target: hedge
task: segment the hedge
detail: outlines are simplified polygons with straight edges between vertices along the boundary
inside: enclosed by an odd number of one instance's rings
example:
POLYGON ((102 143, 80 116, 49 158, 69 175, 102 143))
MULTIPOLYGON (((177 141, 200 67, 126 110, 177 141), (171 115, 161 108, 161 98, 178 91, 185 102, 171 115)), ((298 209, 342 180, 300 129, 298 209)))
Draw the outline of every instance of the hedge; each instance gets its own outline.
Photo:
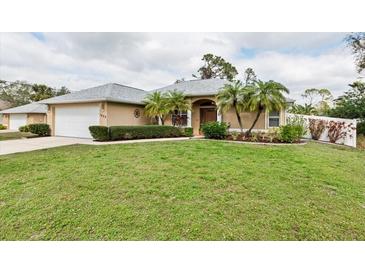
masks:
POLYGON ((193 135, 193 128, 191 127, 184 127, 186 128, 181 128, 182 131, 184 136, 187 137, 192 137, 193 135))
POLYGON ((28 127, 30 132, 38 135, 39 136, 49 136, 50 134, 50 128, 48 124, 44 123, 38 123, 36 124, 29 124, 28 127))
POLYGON ((152 125, 145 125, 141 126, 113 126, 109 127, 110 140, 119 140, 140 139, 158 138, 179 137, 184 136, 184 133, 177 127, 172 126, 152 125))
POLYGON ((364 121, 357 123, 357 134, 360 134, 365 135, 365 121, 364 121))
POLYGON ((208 123, 204 123, 201 127, 201 129, 206 139, 224 139, 227 135, 228 128, 228 124, 224 122, 206 122, 208 123))
POLYGON ((4 130, 8 128, 4 125, 2 124, 1 124, 0 125, 0 130, 4 130))
POLYGON ((104 126, 89 126, 89 130, 94 140, 99 141, 106 141, 110 140, 109 129, 108 127, 104 126))
POLYGON ((17 129, 21 132, 29 132, 29 126, 27 125, 23 125, 25 126, 21 126, 17 129))

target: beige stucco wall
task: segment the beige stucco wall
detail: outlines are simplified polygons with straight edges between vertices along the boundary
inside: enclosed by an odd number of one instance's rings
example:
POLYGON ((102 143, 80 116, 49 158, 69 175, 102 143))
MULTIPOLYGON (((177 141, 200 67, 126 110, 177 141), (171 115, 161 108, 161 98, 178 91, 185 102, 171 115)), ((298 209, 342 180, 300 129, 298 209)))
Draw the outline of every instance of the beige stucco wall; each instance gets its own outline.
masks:
MULTIPOLYGON (((215 96, 204 96, 202 97, 197 97, 189 98, 192 103, 192 123, 193 131, 195 135, 199 134, 200 120, 200 112, 199 101, 205 99, 211 100, 216 102, 215 96)), ((234 109, 233 108, 228 111, 222 114, 222 121, 230 124, 232 129, 238 129, 239 125, 237 119, 234 109)), ((256 112, 243 112, 240 114, 244 130, 245 129, 248 129, 252 124, 257 114, 256 112)), ((268 118, 269 116, 267 111, 263 111, 260 116, 254 128, 256 130, 264 130, 268 129, 268 118)), ((282 109, 280 113, 280 125, 285 124, 285 109, 282 109)))
POLYGON ((107 102, 106 106, 107 126, 128 125, 142 125, 151 124, 151 119, 144 116, 144 107, 139 105, 135 105, 119 103, 107 102), (136 118, 134 113, 137 108, 140 112, 140 117, 136 118))
POLYGON ((3 114, 2 121, 3 125, 5 125, 8 129, 9 127, 9 118, 10 118, 9 114, 3 114))
POLYGON ((46 114, 40 113, 29 113, 27 116, 27 124, 44 123, 46 123, 47 117, 46 119, 46 114))
MULTIPOLYGON (((223 114, 223 121, 228 123, 232 126, 230 127, 236 129, 240 128, 239 125, 234 109, 233 108, 223 114)), ((246 129, 250 128, 256 117, 257 113, 255 112, 242 112, 240 115, 242 123, 244 129, 246 129)), ((254 128, 255 129, 260 129, 264 130, 266 128, 265 126, 265 122, 266 116, 265 111, 263 111, 260 116, 254 128)))

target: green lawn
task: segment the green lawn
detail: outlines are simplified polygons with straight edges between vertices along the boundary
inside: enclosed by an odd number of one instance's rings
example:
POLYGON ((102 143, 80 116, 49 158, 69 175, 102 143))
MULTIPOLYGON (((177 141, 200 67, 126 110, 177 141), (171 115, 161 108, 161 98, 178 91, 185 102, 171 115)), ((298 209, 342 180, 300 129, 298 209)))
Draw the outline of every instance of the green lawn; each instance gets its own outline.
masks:
POLYGON ((11 140, 25 138, 30 138, 35 137, 38 135, 28 132, 1 132, 0 130, 0 141, 5 140, 11 140))
POLYGON ((336 146, 311 143, 304 146, 259 146, 197 140, 193 141, 100 146, 79 145, 5 156, 0 156, 0 240, 204 240, 365 240, 365 152, 336 146))

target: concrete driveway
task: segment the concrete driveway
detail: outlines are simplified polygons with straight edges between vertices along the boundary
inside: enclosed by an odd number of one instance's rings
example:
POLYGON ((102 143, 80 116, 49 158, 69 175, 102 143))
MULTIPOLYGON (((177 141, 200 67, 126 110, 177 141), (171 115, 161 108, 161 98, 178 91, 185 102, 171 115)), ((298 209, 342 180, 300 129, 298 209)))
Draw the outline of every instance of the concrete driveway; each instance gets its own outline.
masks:
POLYGON ((152 139, 126 140, 121 141, 101 142, 95 142, 91 139, 87 139, 66 137, 40 137, 38 138, 20 139, 12 140, 0 141, 0 155, 12 154, 13 153, 24 152, 56 147, 76 144, 97 145, 97 146, 104 145, 127 144, 136 143, 155 142, 178 141, 185 141, 191 139, 188 137, 166 138, 152 139))
POLYGON ((13 140, 0 141, 0 155, 4 155, 9 154, 20 152, 24 152, 43 149, 69 145, 78 144, 91 144, 94 142, 90 139, 69 138, 67 137, 44 137, 40 138, 19 139, 13 140))

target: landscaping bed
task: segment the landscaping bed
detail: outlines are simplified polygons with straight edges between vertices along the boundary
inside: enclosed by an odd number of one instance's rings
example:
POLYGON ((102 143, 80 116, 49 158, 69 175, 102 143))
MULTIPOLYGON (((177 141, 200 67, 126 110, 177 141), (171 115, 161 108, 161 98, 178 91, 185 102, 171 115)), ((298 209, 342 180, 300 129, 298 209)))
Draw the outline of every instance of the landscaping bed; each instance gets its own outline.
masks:
MULTIPOLYGON (((241 133, 237 134, 232 134, 228 133, 225 139, 225 140, 239 142, 257 143, 274 144, 288 144, 288 142, 285 142, 274 135, 270 133, 260 132, 253 132, 250 137, 249 135, 248 137, 241 133)), ((295 144, 306 143, 304 140, 298 139, 300 140, 293 140, 291 143, 295 144)))

